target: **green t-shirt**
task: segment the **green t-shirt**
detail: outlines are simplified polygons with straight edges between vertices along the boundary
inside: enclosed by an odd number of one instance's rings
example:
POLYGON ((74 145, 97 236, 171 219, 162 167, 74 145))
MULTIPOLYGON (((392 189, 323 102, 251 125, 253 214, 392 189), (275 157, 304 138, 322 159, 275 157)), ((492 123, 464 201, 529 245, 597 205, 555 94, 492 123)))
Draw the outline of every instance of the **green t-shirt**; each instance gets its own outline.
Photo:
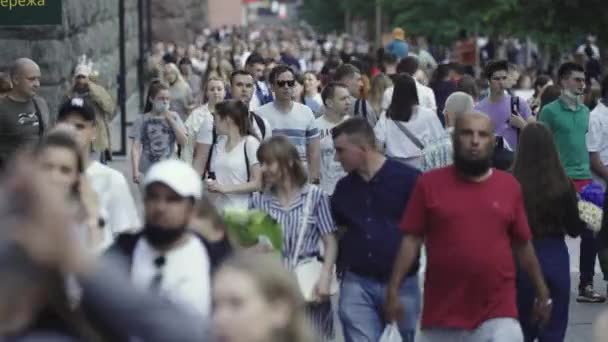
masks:
POLYGON ((586 106, 581 105, 574 111, 568 107, 560 98, 544 107, 538 119, 547 125, 553 133, 561 161, 565 169, 566 174, 572 179, 579 180, 591 179, 590 162, 589 155, 586 144, 586 134, 588 130, 590 112, 586 106))
POLYGON ((47 104, 43 99, 38 97, 26 102, 18 102, 13 100, 8 96, 0 97, 0 161, 7 162, 17 150, 21 147, 28 144, 35 143, 39 140, 41 131, 44 132, 48 126, 49 120, 49 112, 47 104), (41 123, 39 119, 43 119, 41 123), (36 101, 36 106, 33 102, 36 101), (42 130, 39 126, 42 125, 42 130))

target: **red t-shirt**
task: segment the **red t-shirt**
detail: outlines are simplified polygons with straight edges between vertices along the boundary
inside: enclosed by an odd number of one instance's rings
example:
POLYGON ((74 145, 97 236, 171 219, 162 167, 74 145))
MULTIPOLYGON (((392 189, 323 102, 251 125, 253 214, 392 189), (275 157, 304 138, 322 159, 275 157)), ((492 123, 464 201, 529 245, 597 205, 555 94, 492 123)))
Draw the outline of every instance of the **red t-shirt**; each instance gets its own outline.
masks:
POLYGON ((454 166, 428 172, 420 177, 409 200, 401 226, 402 232, 424 237, 427 254, 427 263, 422 320, 422 328, 450 328, 472 330, 485 321, 493 318, 506 317, 517 318, 515 277, 516 273, 511 243, 522 243, 531 240, 531 234, 526 217, 519 183, 510 174, 497 170, 485 181, 478 183, 468 181, 459 175, 454 166))

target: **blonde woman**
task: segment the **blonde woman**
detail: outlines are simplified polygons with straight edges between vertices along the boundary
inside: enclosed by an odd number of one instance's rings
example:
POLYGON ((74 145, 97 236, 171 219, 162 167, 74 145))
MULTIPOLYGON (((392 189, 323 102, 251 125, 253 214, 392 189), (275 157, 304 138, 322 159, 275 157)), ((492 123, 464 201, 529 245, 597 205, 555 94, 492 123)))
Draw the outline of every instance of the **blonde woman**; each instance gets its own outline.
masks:
POLYGON ((186 120, 193 106, 194 102, 193 95, 190 87, 187 82, 183 77, 178 67, 172 63, 164 65, 163 79, 168 83, 171 96, 170 109, 178 113, 183 122, 186 120))
MULTIPOLYGON (((224 80, 218 77, 210 77, 207 81, 203 88, 203 105, 193 110, 186 121, 185 125, 188 138, 187 142, 184 146, 180 158, 187 163, 193 164, 195 153, 198 152, 197 141, 200 134, 211 139, 213 128, 213 117, 212 115, 215 111, 216 104, 224 100, 226 92, 224 80)), ((205 149, 203 145, 200 152, 208 153, 209 146, 205 149)))
POLYGON ((213 296, 214 310, 212 316, 214 336, 213 341, 230 342, 311 342, 316 341, 308 327, 305 316, 304 303, 294 279, 282 266, 277 259, 269 255, 254 255, 243 253, 226 260, 216 274, 213 284, 213 296))
POLYGON ((393 84, 392 80, 384 73, 381 73, 372 78, 371 85, 368 97, 368 101, 372 107, 375 113, 382 113, 382 105, 383 95, 386 89, 390 88, 393 84))
POLYGON ((314 301, 306 306, 308 317, 322 341, 329 341, 334 339, 333 309, 329 300, 332 274, 337 255, 336 227, 331 214, 328 195, 315 185, 309 184, 307 175, 296 148, 285 136, 275 136, 261 144, 256 155, 261 167, 265 191, 261 193, 254 193, 251 198, 251 208, 264 211, 281 224, 283 231, 283 244, 282 255, 286 265, 290 267, 298 262, 308 258, 321 256, 320 241, 323 245, 323 265, 314 288, 314 301), (302 222, 307 222, 301 245, 297 246, 300 232, 304 230, 302 222))

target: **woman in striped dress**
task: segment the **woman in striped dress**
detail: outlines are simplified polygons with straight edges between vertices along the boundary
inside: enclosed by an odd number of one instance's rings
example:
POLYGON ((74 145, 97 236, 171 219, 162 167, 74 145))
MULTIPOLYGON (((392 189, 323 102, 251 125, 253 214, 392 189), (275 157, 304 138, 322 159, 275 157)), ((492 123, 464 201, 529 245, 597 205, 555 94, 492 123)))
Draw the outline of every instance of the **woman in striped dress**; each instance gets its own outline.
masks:
POLYGON ((297 260, 321 255, 320 242, 323 243, 323 269, 315 285, 314 301, 307 304, 308 316, 316 332, 323 341, 333 340, 335 335, 332 309, 330 299, 330 285, 334 266, 337 254, 337 239, 335 233, 336 228, 331 214, 328 196, 316 186, 307 183, 307 176, 296 149, 285 136, 276 136, 262 143, 257 153, 263 175, 264 191, 253 195, 251 199, 251 207, 266 212, 280 223, 284 232, 282 253, 285 263, 289 268, 297 260), (299 234, 302 225, 306 199, 309 193, 311 197, 309 209, 308 224, 298 256, 294 255, 299 234))

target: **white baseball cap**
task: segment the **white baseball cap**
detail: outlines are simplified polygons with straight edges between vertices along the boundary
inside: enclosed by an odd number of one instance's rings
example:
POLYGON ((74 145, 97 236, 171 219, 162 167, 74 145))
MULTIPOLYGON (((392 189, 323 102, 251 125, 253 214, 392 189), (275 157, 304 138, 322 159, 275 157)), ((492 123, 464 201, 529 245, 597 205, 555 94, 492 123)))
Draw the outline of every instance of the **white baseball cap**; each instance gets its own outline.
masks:
POLYGON ((75 76, 82 76, 89 77, 91 74, 91 69, 88 65, 80 64, 82 65, 78 65, 75 69, 75 76))
POLYGON ((166 185, 182 197, 193 197, 196 199, 202 199, 203 185, 200 175, 188 164, 180 160, 173 159, 169 159, 154 164, 145 175, 144 180, 144 187, 157 182, 166 185))

